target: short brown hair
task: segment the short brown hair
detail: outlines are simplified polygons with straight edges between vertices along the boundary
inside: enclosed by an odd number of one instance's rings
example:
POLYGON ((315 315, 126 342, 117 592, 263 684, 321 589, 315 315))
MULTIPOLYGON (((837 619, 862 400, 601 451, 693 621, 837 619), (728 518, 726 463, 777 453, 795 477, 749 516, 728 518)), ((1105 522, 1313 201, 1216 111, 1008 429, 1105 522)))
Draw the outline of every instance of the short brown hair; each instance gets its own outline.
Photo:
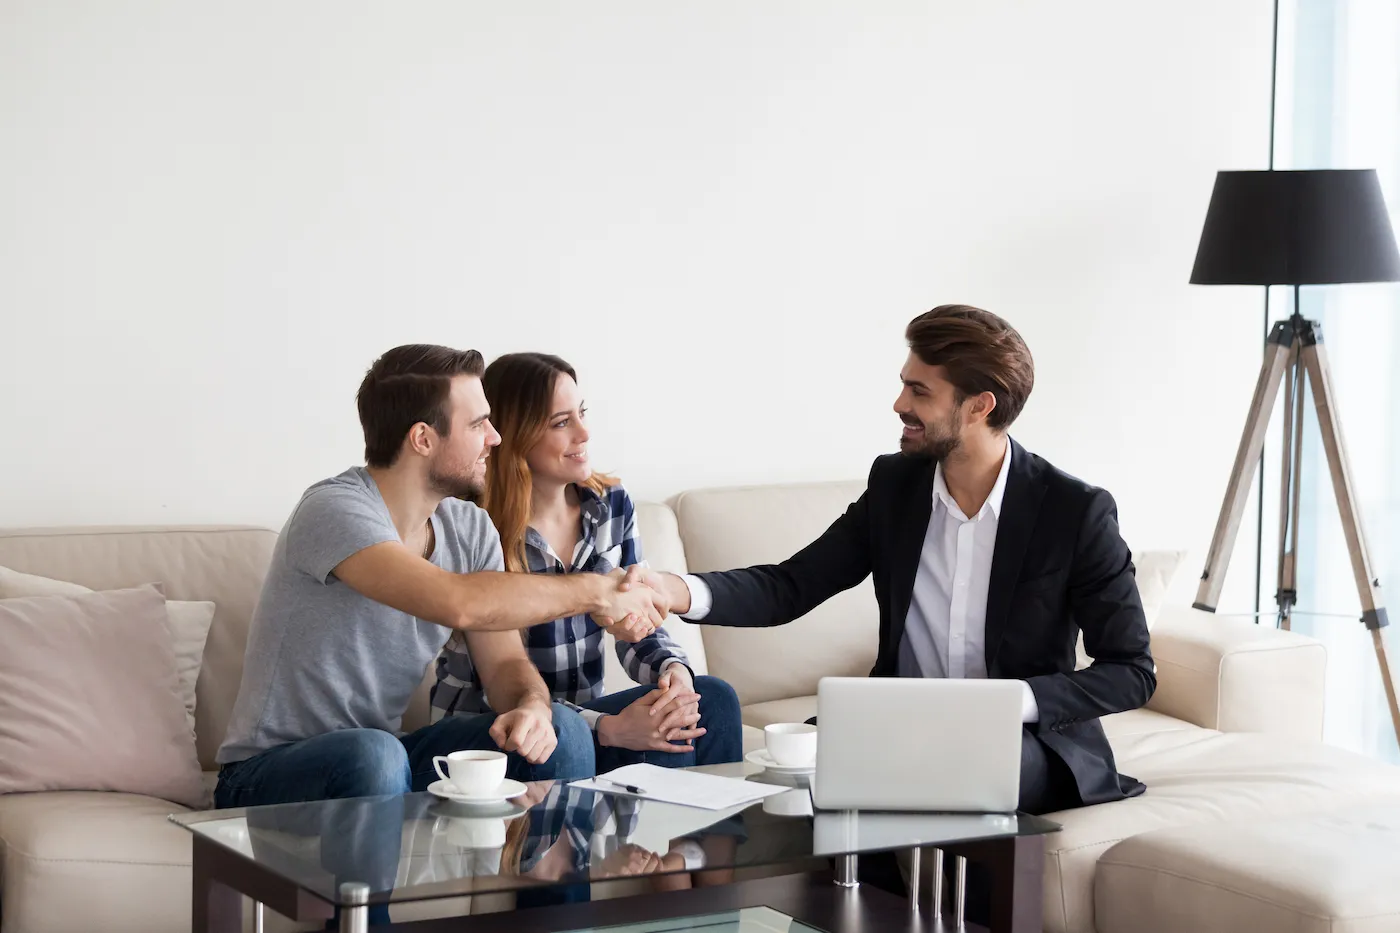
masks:
POLYGON ((1004 431, 1018 417, 1032 391, 1034 380, 1034 365, 1030 351, 1019 333, 1000 317, 981 309, 966 305, 942 305, 922 314, 910 322, 905 332, 909 347, 926 365, 943 367, 957 394, 957 401, 985 392, 993 393, 996 403, 987 421, 989 427, 1004 431))
POLYGON ((419 422, 426 423, 444 437, 449 433, 450 423, 447 403, 452 378, 463 375, 480 377, 484 370, 484 359, 477 350, 458 350, 438 345, 414 344, 392 348, 376 360, 365 375, 357 394, 357 404, 365 441, 365 459, 368 466, 382 468, 393 464, 410 429, 419 422))

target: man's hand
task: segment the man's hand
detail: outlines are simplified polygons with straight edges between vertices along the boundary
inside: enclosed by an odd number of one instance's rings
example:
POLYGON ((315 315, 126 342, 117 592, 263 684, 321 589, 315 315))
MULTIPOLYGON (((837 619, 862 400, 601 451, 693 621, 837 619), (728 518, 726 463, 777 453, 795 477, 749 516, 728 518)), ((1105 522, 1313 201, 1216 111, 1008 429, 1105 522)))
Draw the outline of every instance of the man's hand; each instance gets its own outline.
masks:
POLYGON ((523 805, 527 810, 536 806, 547 797, 555 782, 551 780, 526 783, 527 791, 519 797, 513 799, 514 804, 523 805))
POLYGON ((633 843, 626 843, 603 859, 592 876, 606 878, 649 874, 658 871, 662 865, 662 859, 659 855, 633 843))
POLYGON ((488 732, 499 748, 508 753, 515 752, 532 764, 540 764, 548 760, 557 745, 557 737, 552 724, 552 705, 536 700, 530 700, 518 707, 498 716, 488 732))
POLYGON ((677 663, 668 665, 658 681, 657 697, 648 713, 657 723, 657 733, 668 739, 677 739, 684 733, 688 734, 700 720, 698 705, 699 695, 695 690, 689 669, 682 664, 677 663))
POLYGON ((664 721, 652 716, 651 709, 663 695, 663 690, 659 689, 645 694, 616 715, 606 715, 600 718, 597 725, 598 740, 602 746, 619 747, 635 751, 659 751, 680 753, 693 750, 692 741, 705 733, 706 729, 694 727, 699 719, 697 694, 679 694, 675 702, 696 706, 694 713, 668 715, 664 721))
POLYGON ((667 572, 661 572, 648 568, 641 568, 639 581, 660 594, 658 598, 665 601, 667 611, 682 614, 689 611, 691 607, 690 589, 679 575, 667 572))
POLYGON ((669 608, 663 596, 643 583, 643 567, 635 565, 626 571, 616 570, 606 578, 616 587, 606 594, 604 608, 592 614, 594 621, 601 627, 623 641, 635 643, 651 635, 662 623, 669 608))

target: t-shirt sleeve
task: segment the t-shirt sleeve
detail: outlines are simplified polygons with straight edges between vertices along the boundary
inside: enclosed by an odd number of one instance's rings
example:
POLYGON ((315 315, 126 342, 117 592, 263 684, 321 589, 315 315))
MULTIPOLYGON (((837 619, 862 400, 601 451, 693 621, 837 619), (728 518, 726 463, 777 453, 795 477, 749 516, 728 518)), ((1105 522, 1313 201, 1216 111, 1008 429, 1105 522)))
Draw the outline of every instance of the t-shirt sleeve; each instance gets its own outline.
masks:
POLYGON ((471 503, 469 517, 473 524, 473 533, 469 536, 470 548, 466 561, 469 572, 492 571, 503 571, 505 567, 501 542, 498 531, 485 510, 471 503))
POLYGON ((366 548, 383 542, 400 540, 397 531, 381 507, 366 495, 348 487, 329 486, 311 491, 300 503, 287 528, 286 558, 293 567, 323 583, 328 582, 335 567, 347 558, 366 548))

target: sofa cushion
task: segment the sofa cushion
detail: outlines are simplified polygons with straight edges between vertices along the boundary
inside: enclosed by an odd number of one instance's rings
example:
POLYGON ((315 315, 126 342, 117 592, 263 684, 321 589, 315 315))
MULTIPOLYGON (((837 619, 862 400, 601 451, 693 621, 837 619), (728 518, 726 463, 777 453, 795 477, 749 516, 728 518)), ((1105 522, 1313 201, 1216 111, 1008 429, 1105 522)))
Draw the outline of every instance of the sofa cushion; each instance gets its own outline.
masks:
MULTIPOLYGON (((165 606, 175 656, 181 701, 185 708, 187 724, 192 736, 196 732, 197 682, 202 663, 205 645, 216 607, 210 601, 183 601, 167 600, 165 606)), ((90 588, 69 582, 15 571, 0 565, 0 599, 41 595, 75 595, 93 592, 90 588)))
POLYGON ((5 685, 0 695, 0 793, 70 790, 116 791, 150 795, 196 807, 206 802, 201 773, 179 691, 175 659, 163 595, 155 585, 66 596, 32 596, 0 600, 0 682, 5 685))
POLYGON ((1316 812, 1337 806, 1337 802, 1400 801, 1400 769, 1329 746, 1249 733, 1222 734, 1203 730, 1172 730, 1139 735, 1142 741, 1135 753, 1119 756, 1118 769, 1144 782, 1147 793, 1135 798, 1046 815, 1064 828, 1047 839, 1045 930, 1094 933, 1094 872, 1099 856, 1125 838, 1170 827, 1202 826, 1233 819, 1316 812))
POLYGON ((784 722, 803 722, 817 715, 818 699, 817 695, 811 695, 748 705, 741 709, 741 718, 744 723, 761 729, 770 724, 784 722))
MULTIPOLYGON (((744 705, 815 693, 821 675, 865 676, 875 660, 878 636, 878 617, 872 582, 868 576, 859 586, 833 597, 794 623, 770 629, 740 629, 705 625, 703 635, 710 673, 731 683, 744 705)), ((865 489, 863 481, 776 485, 683 492, 673 502, 690 572, 714 571, 784 560, 821 535, 865 489)))
POLYGON ((167 599, 210 601, 217 606, 206 644, 197 689, 196 729, 199 757, 203 768, 212 768, 240 684, 249 623, 277 537, 273 530, 236 526, 172 527, 122 526, 0 530, 0 565, 24 572, 77 583, 99 590, 136 586, 151 581, 160 581, 167 599))
POLYGON ((115 933, 164 933, 190 929, 191 843, 189 832, 167 821, 168 815, 184 808, 156 798, 114 793, 81 792, 0 795, 0 850, 3 854, 3 870, 0 874, 0 901, 3 905, 5 929, 36 933, 58 933, 91 927, 94 917, 101 917, 101 929, 115 933))
POLYGON ((1095 888, 1097 933, 1171 933, 1178 930, 1225 933, 1247 930, 1286 930, 1298 933, 1379 933, 1400 928, 1400 887, 1393 882, 1400 873, 1400 806, 1359 807, 1338 800, 1340 811, 1297 817, 1275 817, 1145 833, 1114 846, 1100 858, 1095 888))

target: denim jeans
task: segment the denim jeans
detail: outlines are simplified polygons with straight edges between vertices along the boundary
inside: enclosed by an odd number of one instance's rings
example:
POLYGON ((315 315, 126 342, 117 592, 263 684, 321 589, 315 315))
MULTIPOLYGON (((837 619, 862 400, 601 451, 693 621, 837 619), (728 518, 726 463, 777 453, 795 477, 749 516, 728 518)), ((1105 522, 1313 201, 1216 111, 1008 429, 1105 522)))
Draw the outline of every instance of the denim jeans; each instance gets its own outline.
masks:
MULTIPOLYGON (((400 794, 425 790, 437 777, 432 762, 433 757, 464 749, 498 749, 488 733, 496 714, 452 715, 401 738, 373 729, 343 729, 282 746, 221 769, 214 800, 217 808, 244 807, 315 800, 400 794)), ((509 756, 507 775, 521 781, 585 779, 595 774, 595 761, 591 731, 576 712, 556 703, 551 711, 558 744, 548 761, 535 766, 515 754, 509 756)))
MULTIPOLYGON (((693 741, 694 751, 678 752, 650 751, 635 751, 621 748, 597 746, 595 752, 598 772, 603 773, 628 764, 644 762, 666 767, 682 767, 737 762, 742 758, 742 726, 740 708, 736 693, 728 683, 718 678, 702 675, 694 679, 695 690, 699 695, 700 727, 707 729, 706 734, 693 741)), ((589 709, 608 714, 617 714, 641 697, 655 690, 656 686, 640 686, 632 689, 605 696, 582 705, 589 709)))
MULTIPOLYGON (((247 807, 355 797, 393 797, 424 790, 437 778, 432 757, 464 749, 499 749, 488 733, 496 714, 449 716, 401 738, 376 729, 346 729, 281 746, 221 769, 215 796, 215 808, 247 807)), ((398 863, 401 820, 392 819, 396 804, 390 799, 354 811, 359 814, 374 813, 376 830, 351 834, 367 844, 366 850, 353 845, 353 839, 322 847, 324 857, 335 861, 356 851, 372 851, 371 864, 352 857, 347 865, 329 864, 323 866, 340 880, 364 881, 381 890, 392 883, 398 863), (372 877, 341 877, 352 869, 372 877)), ((511 753, 506 774, 519 781, 570 780, 592 777, 596 771, 592 732, 575 711, 555 703, 551 716, 559 744, 546 762, 535 765, 511 753)), ((371 923, 388 923, 387 906, 374 904, 370 912, 371 923)), ((332 807, 325 810, 327 833, 342 816, 332 807)))

